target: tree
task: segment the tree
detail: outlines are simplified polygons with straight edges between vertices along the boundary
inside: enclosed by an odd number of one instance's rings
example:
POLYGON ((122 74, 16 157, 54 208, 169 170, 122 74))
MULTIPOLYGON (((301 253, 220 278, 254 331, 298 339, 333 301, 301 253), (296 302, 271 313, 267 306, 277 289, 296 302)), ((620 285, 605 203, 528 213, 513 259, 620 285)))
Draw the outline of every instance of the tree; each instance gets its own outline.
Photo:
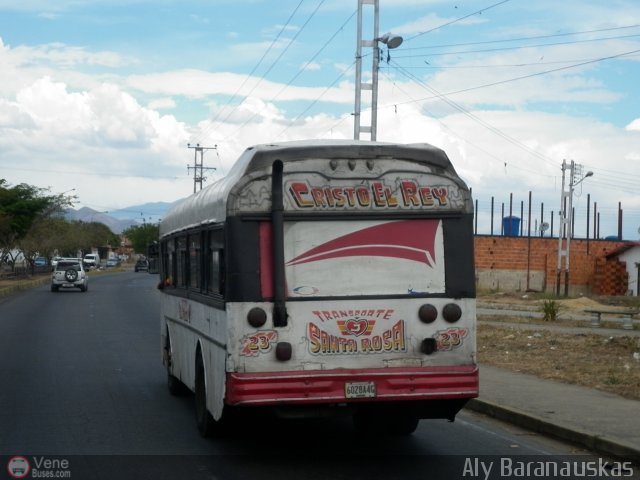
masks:
POLYGON ((25 238, 36 221, 40 219, 50 218, 62 212, 65 207, 71 206, 75 197, 60 194, 52 195, 48 193, 49 189, 40 188, 23 183, 15 186, 10 186, 5 179, 0 179, 0 250, 4 252, 3 258, 12 251, 20 246, 20 242, 25 238))
POLYGON ((78 248, 84 252, 91 252, 94 247, 103 247, 108 245, 113 246, 119 246, 120 242, 120 237, 114 233, 105 225, 99 222, 90 222, 74 221, 72 224, 72 229, 75 233, 78 239, 78 248))
MULTIPOLYGON (((37 218, 32 224, 28 232, 20 241, 19 245, 23 253, 27 259, 33 259, 36 255, 46 257, 50 259, 56 252, 61 253, 61 247, 71 239, 69 222, 61 218, 37 218)), ((72 255, 65 252, 62 256, 75 256, 76 252, 72 255)), ((77 244, 75 250, 77 253, 77 244)))
POLYGON ((136 253, 142 253, 146 255, 148 246, 154 242, 159 241, 159 226, 155 224, 146 223, 138 226, 133 226, 123 231, 123 235, 128 238, 136 253))

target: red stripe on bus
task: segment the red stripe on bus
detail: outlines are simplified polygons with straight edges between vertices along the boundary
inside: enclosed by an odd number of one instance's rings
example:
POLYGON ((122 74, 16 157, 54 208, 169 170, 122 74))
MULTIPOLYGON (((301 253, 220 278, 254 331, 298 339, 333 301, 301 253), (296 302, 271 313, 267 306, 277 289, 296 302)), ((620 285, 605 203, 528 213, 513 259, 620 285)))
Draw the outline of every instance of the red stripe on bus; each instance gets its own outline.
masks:
POLYGON ((263 299, 273 298, 274 294, 273 289, 273 279, 272 232, 271 223, 267 222, 261 222, 259 227, 260 257, 260 276, 261 294, 263 299))
POLYGON ((345 384, 349 382, 374 382, 376 387, 376 397, 356 400, 361 401, 383 400, 388 401, 475 398, 479 392, 479 380, 478 369, 476 365, 468 366, 451 366, 420 368, 346 369, 323 371, 300 371, 257 373, 227 373, 226 403, 233 405, 267 405, 282 404, 342 403, 354 400, 345 398, 345 384))

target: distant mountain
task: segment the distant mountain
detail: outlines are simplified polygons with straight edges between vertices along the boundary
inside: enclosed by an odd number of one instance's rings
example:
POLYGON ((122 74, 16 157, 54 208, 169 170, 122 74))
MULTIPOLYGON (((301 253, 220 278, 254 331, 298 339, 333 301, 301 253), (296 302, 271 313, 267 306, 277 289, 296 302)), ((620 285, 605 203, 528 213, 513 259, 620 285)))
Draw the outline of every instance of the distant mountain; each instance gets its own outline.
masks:
POLYGON ((173 202, 155 202, 132 206, 117 210, 106 212, 111 216, 117 219, 124 220, 132 219, 147 222, 157 223, 164 215, 171 208, 181 200, 173 202))
POLYGON ((69 220, 76 220, 86 222, 99 222, 105 224, 114 233, 119 234, 131 226, 140 225, 146 222, 151 223, 158 223, 167 211, 181 200, 172 203, 166 202, 157 202, 133 206, 113 211, 103 212, 92 209, 88 207, 83 207, 79 209, 69 209, 65 211, 65 218, 69 220))

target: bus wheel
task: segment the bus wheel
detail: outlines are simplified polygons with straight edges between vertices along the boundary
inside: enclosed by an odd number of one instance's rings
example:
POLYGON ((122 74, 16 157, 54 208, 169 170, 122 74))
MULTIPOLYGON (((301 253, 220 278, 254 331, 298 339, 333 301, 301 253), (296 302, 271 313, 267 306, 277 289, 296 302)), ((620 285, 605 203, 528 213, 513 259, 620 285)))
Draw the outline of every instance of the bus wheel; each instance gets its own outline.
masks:
POLYGON ((172 363, 171 358, 171 349, 170 338, 167 332, 167 339, 165 349, 165 354, 167 370, 167 386, 169 391, 171 395, 176 396, 182 396, 186 395, 189 390, 180 380, 171 373, 171 367, 172 363))
POLYGON ((397 409, 387 408, 370 408, 364 407, 359 409, 354 413, 353 418, 354 426, 359 433, 369 435, 374 434, 404 436, 411 435, 417 428, 420 419, 416 416, 410 413, 403 412, 397 409))
POLYGON ((207 408, 206 387, 205 382, 204 367, 202 363, 202 359, 199 356, 196 365, 195 390, 195 406, 197 427, 199 432, 202 437, 209 437, 213 435, 215 421, 207 408))

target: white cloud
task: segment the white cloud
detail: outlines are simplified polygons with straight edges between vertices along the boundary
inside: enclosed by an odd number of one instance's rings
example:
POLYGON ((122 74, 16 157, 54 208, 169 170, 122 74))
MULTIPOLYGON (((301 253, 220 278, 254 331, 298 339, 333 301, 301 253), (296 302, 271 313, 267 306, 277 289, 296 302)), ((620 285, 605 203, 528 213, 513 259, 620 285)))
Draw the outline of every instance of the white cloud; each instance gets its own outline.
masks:
POLYGON ((143 75, 134 75, 127 78, 127 85, 132 88, 152 94, 179 95, 196 98, 219 94, 228 95, 236 95, 241 98, 248 96, 269 100, 276 98, 281 101, 304 100, 315 100, 322 93, 324 101, 340 103, 353 103, 353 95, 345 92, 339 88, 326 89, 325 87, 303 87, 289 86, 285 89, 283 84, 273 82, 254 77, 249 79, 244 75, 229 73, 211 73, 204 71, 190 69, 163 73, 143 75), (239 92, 238 89, 241 85, 245 85, 239 92))
POLYGON ((177 105, 175 99, 168 97, 163 98, 159 98, 153 100, 148 103, 147 108, 154 110, 170 109, 174 109, 177 105))
POLYGON ((316 71, 321 69, 321 65, 319 63, 315 62, 310 62, 302 65, 301 68, 308 71, 316 71))
POLYGON ((132 59, 123 57, 119 54, 107 51, 97 52, 91 52, 83 47, 73 47, 65 45, 61 43, 55 43, 29 47, 17 47, 15 50, 16 55, 22 57, 24 62, 29 63, 37 63, 50 64, 64 67, 68 67, 80 65, 102 66, 112 68, 126 66, 136 62, 132 59))
POLYGON ((640 118, 634 120, 625 127, 626 130, 631 131, 640 131, 640 118))
POLYGON ((184 171, 183 150, 189 136, 185 126, 174 118, 140 106, 133 97, 111 84, 104 84, 90 91, 70 92, 65 84, 44 77, 24 88, 17 94, 14 102, 0 101, 0 144, 6 153, 0 163, 5 178, 23 178, 28 175, 30 184, 44 186, 51 185, 54 173, 56 186, 59 190, 74 188, 84 203, 102 204, 116 192, 123 204, 149 196, 156 177, 158 182, 167 182, 167 174, 184 171), (121 186, 114 189, 110 186, 131 175, 137 187, 128 191, 121 186))

